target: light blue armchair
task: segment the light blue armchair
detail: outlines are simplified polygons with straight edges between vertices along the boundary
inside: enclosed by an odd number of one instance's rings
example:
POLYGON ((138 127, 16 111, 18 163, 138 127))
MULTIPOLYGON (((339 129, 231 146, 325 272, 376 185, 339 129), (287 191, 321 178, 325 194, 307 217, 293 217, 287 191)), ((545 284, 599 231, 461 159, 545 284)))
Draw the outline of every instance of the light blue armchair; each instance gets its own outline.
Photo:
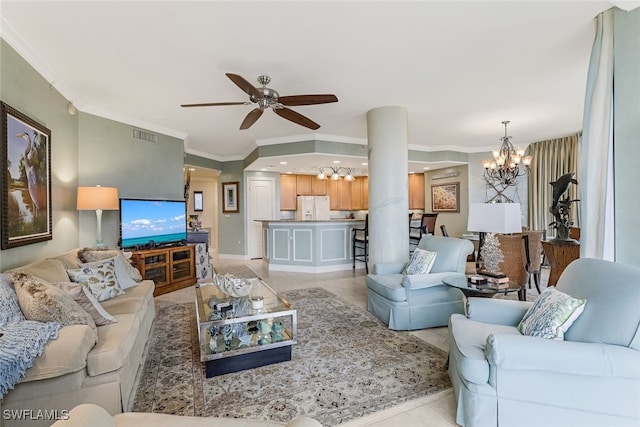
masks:
POLYGON ((562 341, 520 335, 516 327, 531 303, 497 299, 468 298, 468 318, 457 314, 451 316, 449 327, 450 340, 449 373, 457 399, 457 423, 465 427, 482 426, 589 426, 640 425, 640 268, 600 260, 584 258, 576 260, 567 267, 557 283, 557 289, 576 298, 587 299, 584 311, 567 331, 562 341))
POLYGON ((369 311, 394 330, 413 330, 447 325, 451 313, 464 313, 464 297, 460 290, 443 284, 442 279, 457 274, 464 275, 467 256, 475 250, 471 242, 463 239, 426 235, 420 241, 418 247, 425 250, 436 252, 437 256, 429 274, 423 275, 406 275, 400 274, 406 263, 386 264, 374 264, 373 273, 366 276, 367 289, 367 305, 369 311))

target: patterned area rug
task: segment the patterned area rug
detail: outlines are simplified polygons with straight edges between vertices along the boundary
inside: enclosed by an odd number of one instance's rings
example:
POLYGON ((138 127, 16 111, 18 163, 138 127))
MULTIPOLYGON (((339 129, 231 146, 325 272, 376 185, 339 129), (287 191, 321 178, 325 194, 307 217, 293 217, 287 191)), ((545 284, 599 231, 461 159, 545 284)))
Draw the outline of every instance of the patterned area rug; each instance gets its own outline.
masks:
POLYGON ((156 319, 132 411, 202 416, 219 416, 287 422, 296 415, 307 415, 315 418, 325 426, 331 426, 420 397, 437 393, 451 387, 445 366, 447 356, 445 352, 409 334, 389 330, 373 316, 323 289, 313 288, 282 293, 298 311, 298 344, 294 345, 292 361, 206 379, 200 360, 193 304, 185 303, 163 307, 156 319))

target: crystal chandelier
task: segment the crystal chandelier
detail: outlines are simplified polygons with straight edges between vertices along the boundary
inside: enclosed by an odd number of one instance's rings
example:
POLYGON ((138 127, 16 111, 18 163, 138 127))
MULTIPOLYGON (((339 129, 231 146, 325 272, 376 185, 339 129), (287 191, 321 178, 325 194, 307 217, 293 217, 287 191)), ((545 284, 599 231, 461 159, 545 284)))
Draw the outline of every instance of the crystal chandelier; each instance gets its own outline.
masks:
POLYGON ((343 167, 328 166, 324 166, 319 168, 319 172, 316 178, 321 180, 330 179, 336 181, 342 178, 346 181, 354 181, 355 179, 354 174, 353 176, 355 170, 353 168, 343 167))
POLYGON ((527 174, 530 163, 531 165, 532 156, 524 156, 525 149, 521 148, 515 148, 511 141, 512 137, 507 134, 507 126, 511 121, 503 121, 505 129, 505 136, 500 138, 502 142, 499 150, 493 150, 493 159, 487 159, 482 162, 485 172, 485 179, 490 185, 495 184, 499 184, 505 188, 512 185, 516 185, 518 178, 527 174))

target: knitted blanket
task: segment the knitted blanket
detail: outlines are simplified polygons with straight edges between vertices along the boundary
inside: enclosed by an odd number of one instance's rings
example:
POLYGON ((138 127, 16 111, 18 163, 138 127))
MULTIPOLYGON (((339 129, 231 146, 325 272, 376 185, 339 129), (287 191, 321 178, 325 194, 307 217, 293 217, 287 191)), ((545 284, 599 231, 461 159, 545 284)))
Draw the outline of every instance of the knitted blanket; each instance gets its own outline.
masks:
POLYGON ((46 323, 35 321, 26 320, 20 309, 16 294, 9 277, 5 274, 0 274, 0 400, 8 390, 12 389, 20 380, 28 368, 32 366, 35 358, 41 355, 47 342, 58 337, 59 331, 62 325, 57 322, 46 323))
POLYGON ((47 342, 58 337, 59 331, 62 325, 57 322, 47 323, 25 320, 9 324, 0 329, 0 370, 0 396, 4 396, 4 394, 18 383, 28 368, 32 366, 35 358, 41 355, 47 342))

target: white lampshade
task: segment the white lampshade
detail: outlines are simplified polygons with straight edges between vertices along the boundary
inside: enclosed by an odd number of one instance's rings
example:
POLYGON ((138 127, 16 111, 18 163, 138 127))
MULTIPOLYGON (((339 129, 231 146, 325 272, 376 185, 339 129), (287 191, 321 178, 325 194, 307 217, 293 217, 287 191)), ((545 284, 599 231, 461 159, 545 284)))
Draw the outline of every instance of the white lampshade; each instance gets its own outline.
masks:
POLYGON ((494 233, 514 233, 522 231, 521 215, 519 203, 471 203, 469 208, 468 227, 468 231, 494 233))

